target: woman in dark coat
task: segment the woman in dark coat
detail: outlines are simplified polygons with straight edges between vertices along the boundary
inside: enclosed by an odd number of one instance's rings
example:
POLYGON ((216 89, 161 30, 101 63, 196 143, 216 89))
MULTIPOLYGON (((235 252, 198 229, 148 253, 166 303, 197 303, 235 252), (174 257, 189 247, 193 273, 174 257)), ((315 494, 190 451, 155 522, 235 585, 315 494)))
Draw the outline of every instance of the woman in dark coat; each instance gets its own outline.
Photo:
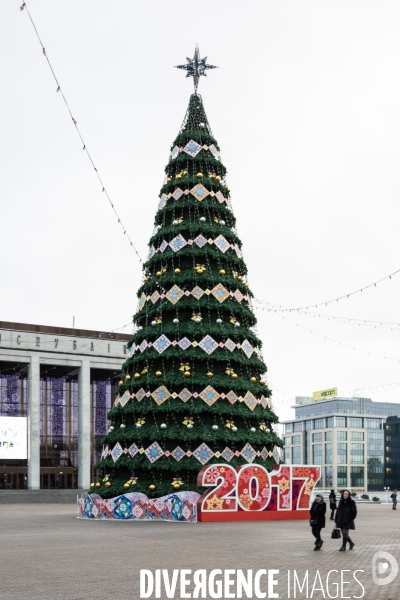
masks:
POLYGON ((321 529, 325 527, 325 522, 326 504, 324 501, 322 496, 318 494, 315 499, 311 507, 310 512, 310 524, 312 528, 312 535, 316 538, 314 550, 318 551, 322 547, 323 541, 321 538, 321 529))
POLYGON ((335 519, 337 527, 341 529, 343 538, 342 547, 338 550, 345 551, 347 542, 349 543, 349 549, 352 550, 355 544, 349 537, 349 530, 355 530, 355 526, 354 521, 357 515, 357 509, 355 501, 351 497, 350 490, 344 490, 340 499, 335 519))
POLYGON ((336 495, 333 489, 332 489, 329 496, 330 505, 331 513, 330 520, 334 520, 334 518, 335 512, 337 508, 336 499, 336 495))

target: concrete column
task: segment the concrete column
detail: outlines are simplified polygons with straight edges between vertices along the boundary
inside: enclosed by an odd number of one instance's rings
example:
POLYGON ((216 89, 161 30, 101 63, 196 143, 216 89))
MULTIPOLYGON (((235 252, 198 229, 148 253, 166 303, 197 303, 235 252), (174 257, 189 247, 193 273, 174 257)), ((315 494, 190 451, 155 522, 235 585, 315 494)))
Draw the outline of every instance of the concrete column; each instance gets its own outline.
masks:
POLYGON ((90 421, 91 415, 91 400, 90 377, 90 360, 82 360, 82 365, 79 370, 78 378, 79 392, 78 425, 78 488, 90 490, 90 468, 91 450, 90 437, 91 425, 90 421))
POLYGON ((28 372, 28 488, 34 490, 40 489, 40 363, 38 354, 31 354, 28 372))

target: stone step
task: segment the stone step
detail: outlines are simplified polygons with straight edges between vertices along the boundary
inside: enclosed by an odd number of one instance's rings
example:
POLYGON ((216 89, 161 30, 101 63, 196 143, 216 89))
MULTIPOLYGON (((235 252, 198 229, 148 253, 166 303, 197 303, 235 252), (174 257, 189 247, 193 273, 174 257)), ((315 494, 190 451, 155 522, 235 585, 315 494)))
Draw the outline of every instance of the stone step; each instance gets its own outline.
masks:
POLYGON ((49 490, 43 489, 41 490, 0 490, 0 504, 24 503, 76 503, 78 494, 80 496, 80 495, 88 490, 75 489, 57 490, 49 490))

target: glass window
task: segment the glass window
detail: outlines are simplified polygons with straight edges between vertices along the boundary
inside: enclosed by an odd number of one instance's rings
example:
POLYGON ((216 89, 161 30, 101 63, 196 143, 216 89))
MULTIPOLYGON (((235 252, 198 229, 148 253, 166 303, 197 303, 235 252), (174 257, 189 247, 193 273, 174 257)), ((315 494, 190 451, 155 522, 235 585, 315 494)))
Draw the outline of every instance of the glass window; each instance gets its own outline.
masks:
POLYGON ((351 433, 350 431, 350 439, 353 441, 364 441, 364 433, 362 432, 356 432, 352 431, 351 433))
POLYGON ((309 420, 305 422, 305 428, 307 431, 312 429, 312 421, 309 420))
POLYGON ((363 426, 363 420, 362 418, 350 417, 349 420, 349 424, 348 426, 352 428, 362 428, 363 426))
POLYGON ((290 436, 286 436, 288 437, 284 437, 284 445, 286 446, 290 445, 290 436))
POLYGON ((292 427, 292 423, 286 423, 285 426, 285 433, 292 433, 293 429, 292 427))
POLYGON ((326 420, 326 428, 330 428, 334 427, 334 417, 328 417, 326 420))
POLYGON ((314 433, 313 436, 313 442, 317 442, 322 441, 322 432, 318 433, 314 433))
POLYGON ((339 416, 335 417, 335 423, 336 427, 346 427, 346 417, 337 417, 339 416))
POLYGON ((297 435, 296 436, 292 436, 292 444, 300 444, 301 442, 301 436, 297 435))
POLYGON ((345 466, 338 466, 337 469, 337 484, 338 488, 345 487, 347 487, 347 467, 345 466))
POLYGON ((302 463, 301 458, 301 446, 293 446, 292 449, 292 464, 300 464, 302 463))
POLYGON ((332 464, 332 443, 326 443, 325 446, 325 463, 328 464, 332 464))
POLYGON ((321 465, 322 463, 322 444, 314 444, 313 447, 313 463, 316 465, 321 465))
POLYGON ((347 432, 345 431, 337 431, 337 440, 347 440, 347 432))
POLYGON ((343 442, 338 442, 337 445, 337 461, 339 464, 343 464, 347 463, 347 443, 343 442))
POLYGON ((375 429, 380 429, 382 428, 382 424, 380 419, 374 419, 366 418, 365 421, 365 426, 366 428, 375 429))
POLYGON ((325 432, 325 441, 331 441, 332 439, 332 431, 329 431, 325 432))
POLYGON ((362 467, 351 467, 350 470, 351 483, 351 487, 364 487, 364 468, 362 467))
POLYGON ((290 448, 285 447, 284 450, 284 458, 285 464, 291 464, 290 457, 290 448))
POLYGON ((364 444, 362 443, 351 443, 350 446, 350 462, 353 463, 364 463, 364 444))
POLYGON ((323 429, 325 426, 325 422, 324 424, 325 419, 324 418, 314 419, 314 429, 323 429))
POLYGON ((298 432, 303 430, 303 422, 301 421, 299 422, 294 422, 293 425, 293 432, 298 432))
POLYGON ((328 488, 332 488, 333 483, 332 478, 332 467, 326 467, 325 470, 325 487, 328 488))

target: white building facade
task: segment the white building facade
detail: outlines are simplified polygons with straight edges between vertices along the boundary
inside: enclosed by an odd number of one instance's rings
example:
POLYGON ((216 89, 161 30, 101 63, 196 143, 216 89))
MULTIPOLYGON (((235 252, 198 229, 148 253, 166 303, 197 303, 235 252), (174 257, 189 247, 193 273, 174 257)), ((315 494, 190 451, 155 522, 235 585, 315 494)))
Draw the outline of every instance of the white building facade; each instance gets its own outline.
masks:
POLYGON ((31 489, 73 488, 88 489, 101 451, 101 440, 108 428, 107 414, 111 407, 115 389, 120 378, 121 367, 125 359, 130 336, 125 334, 2 322, 0 320, 0 489, 27 487, 31 489), (22 458, 23 452, 13 455, 17 446, 11 439, 20 423, 25 423, 26 427, 26 456, 22 458), (14 433, 7 429, 9 423, 15 424, 14 433))

